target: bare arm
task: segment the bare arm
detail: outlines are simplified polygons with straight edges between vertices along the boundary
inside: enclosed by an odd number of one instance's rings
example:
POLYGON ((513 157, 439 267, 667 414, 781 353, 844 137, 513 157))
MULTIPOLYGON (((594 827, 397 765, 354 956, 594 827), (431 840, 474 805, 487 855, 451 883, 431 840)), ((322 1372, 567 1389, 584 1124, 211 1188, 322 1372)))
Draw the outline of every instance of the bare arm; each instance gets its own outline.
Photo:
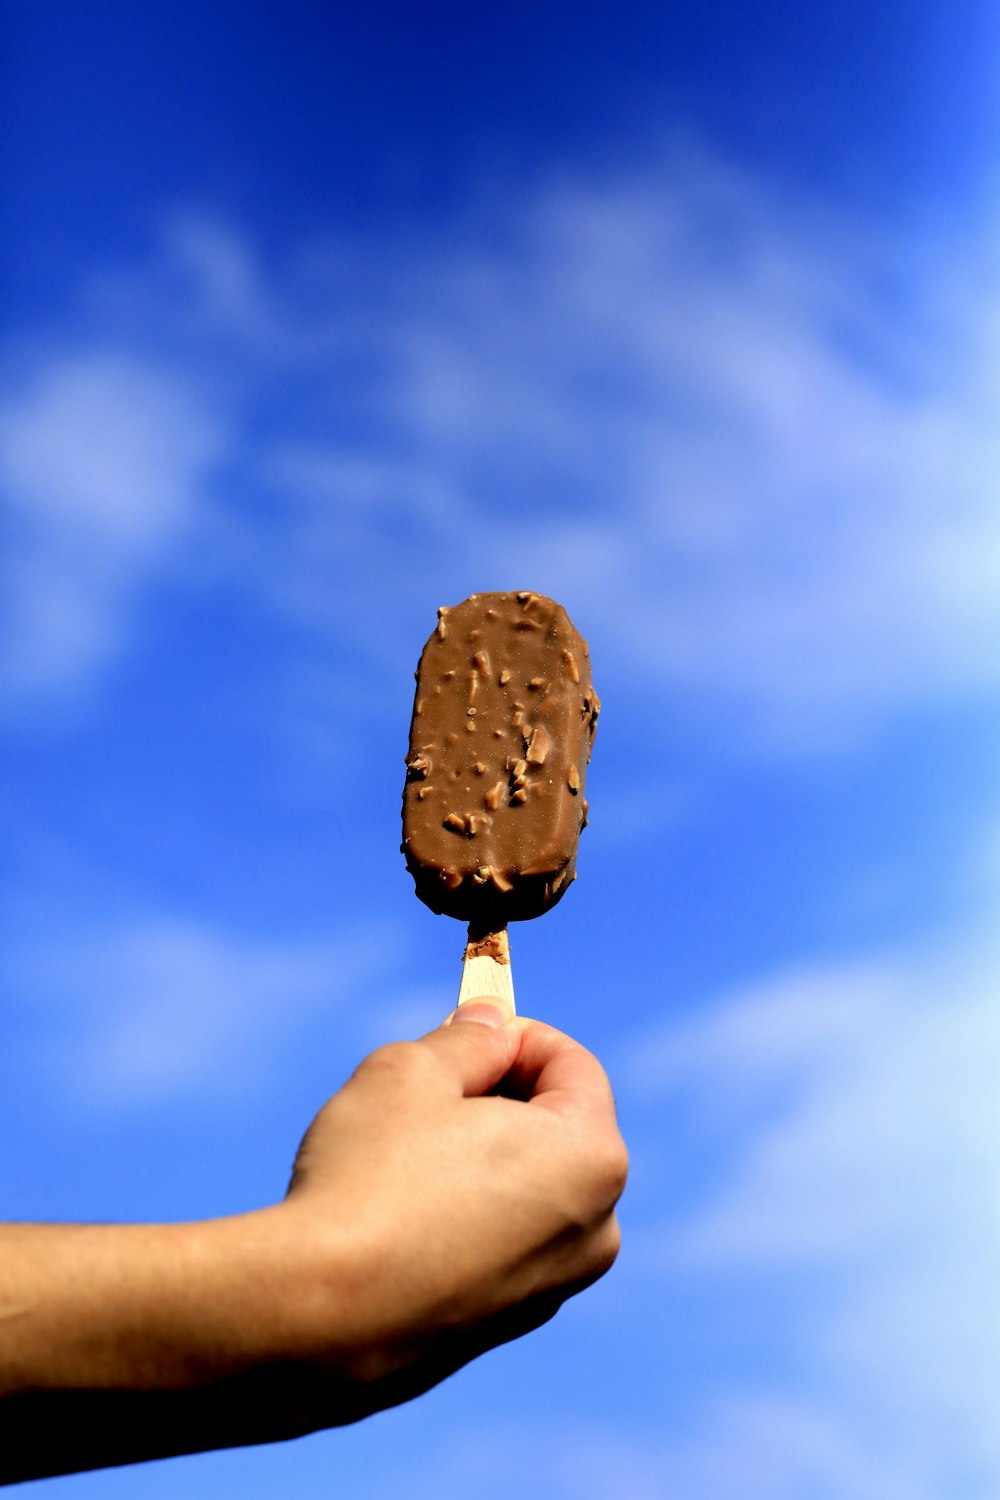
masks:
POLYGON ((178 1226, 0 1226, 0 1482, 284 1438, 352 1421, 420 1393, 483 1351, 533 1328, 611 1265, 619 1243, 614 1207, 625 1181, 626 1160, 605 1075, 591 1054, 548 1026, 521 1020, 495 1027, 470 1021, 374 1052, 322 1110, 302 1143, 289 1193, 283 1203, 243 1216, 178 1226))

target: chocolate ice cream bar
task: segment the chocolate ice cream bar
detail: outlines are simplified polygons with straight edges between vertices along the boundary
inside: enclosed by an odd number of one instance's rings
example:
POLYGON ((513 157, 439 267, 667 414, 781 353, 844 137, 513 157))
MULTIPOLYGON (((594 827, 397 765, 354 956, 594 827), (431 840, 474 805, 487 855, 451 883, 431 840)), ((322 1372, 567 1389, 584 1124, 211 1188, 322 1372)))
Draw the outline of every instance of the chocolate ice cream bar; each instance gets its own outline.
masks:
POLYGON ((558 901, 574 878, 578 837, 587 820, 585 780, 600 704, 592 685, 588 648, 561 606, 534 592, 475 594, 455 608, 440 608, 437 627, 425 646, 419 663, 403 800, 403 850, 419 896, 432 910, 470 922, 470 940, 498 933, 510 921, 536 917, 558 901))

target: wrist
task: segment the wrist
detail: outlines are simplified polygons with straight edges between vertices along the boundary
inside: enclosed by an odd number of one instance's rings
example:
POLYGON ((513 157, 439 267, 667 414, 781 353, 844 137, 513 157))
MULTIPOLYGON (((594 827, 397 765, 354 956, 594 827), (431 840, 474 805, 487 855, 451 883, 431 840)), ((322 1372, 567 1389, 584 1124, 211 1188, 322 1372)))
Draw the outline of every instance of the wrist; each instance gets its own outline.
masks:
POLYGON ((243 1431, 236 1441, 250 1443, 297 1437, 322 1426, 319 1353, 325 1300, 319 1272, 323 1256, 311 1237, 278 1206, 184 1227, 193 1235, 196 1268, 190 1282, 199 1288, 198 1342, 207 1355, 206 1384, 224 1395, 243 1431))
POLYGON ((226 1235, 243 1241, 252 1258, 254 1283, 246 1302, 255 1312, 254 1327, 236 1336, 247 1338, 243 1352, 268 1413, 284 1429, 273 1436, 292 1436, 357 1420, 380 1406, 374 1391, 381 1377, 394 1366, 391 1331, 384 1307, 375 1308, 372 1289, 378 1280, 378 1247, 363 1244, 357 1226, 342 1224, 291 1199, 232 1221, 221 1221, 226 1235))

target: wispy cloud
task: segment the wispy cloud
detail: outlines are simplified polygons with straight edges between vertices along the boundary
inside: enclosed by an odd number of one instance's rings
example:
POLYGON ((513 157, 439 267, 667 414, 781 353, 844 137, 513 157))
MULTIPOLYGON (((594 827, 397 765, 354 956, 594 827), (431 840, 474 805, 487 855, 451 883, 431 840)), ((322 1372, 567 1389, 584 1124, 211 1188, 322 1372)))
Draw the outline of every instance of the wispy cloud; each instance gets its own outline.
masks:
POLYGON ((474 226, 453 246, 419 247, 420 267, 374 262, 363 294, 388 309, 369 329, 376 370, 361 381, 376 439, 304 444, 282 474, 288 490, 334 513, 375 504, 419 517, 431 582, 477 565, 490 577, 540 573, 542 585, 580 604, 615 671, 669 683, 715 703, 728 723, 734 702, 756 708, 759 734, 803 743, 835 745, 905 706, 997 687, 999 521, 992 494, 998 456, 995 354, 978 331, 995 318, 997 286, 984 276, 958 305, 940 275, 925 281, 904 245, 778 198, 705 157, 674 153, 661 171, 623 181, 547 187, 505 218, 474 226))
MULTIPOLYGON (((876 1453, 854 1431, 800 1399, 722 1397, 715 1399, 700 1418, 682 1424, 677 1413, 665 1410, 658 1435, 641 1423, 604 1421, 587 1424, 550 1423, 543 1429, 526 1424, 465 1424, 462 1432, 441 1443, 405 1481, 406 1490, 420 1500, 445 1490, 458 1492, 471 1487, 482 1500, 499 1500, 513 1491, 560 1500, 717 1500, 907 1500, 940 1500, 942 1492, 924 1464, 920 1441, 915 1439, 912 1452, 876 1453)), ((401 1470, 379 1488, 379 1497, 392 1495, 404 1478, 401 1470)))
POLYGON ((184 546, 203 506, 210 473, 223 445, 219 426, 195 382, 142 353, 91 349, 34 360, 21 381, 0 400, 0 479, 7 494, 9 533, 2 570, 5 614, 0 676, 7 697, 48 689, 71 694, 123 648, 139 594, 184 546))
POLYGON ((516 204, 498 197, 434 233, 392 245, 343 236, 292 247, 283 263, 265 259, 241 230, 194 214, 174 215, 150 264, 106 273, 87 292, 113 359, 84 346, 38 371, 6 408, 7 468, 19 524, 12 647, 19 677, 66 684, 93 671, 126 633, 127 601, 184 536, 184 520, 204 506, 212 460, 228 455, 230 568, 257 598, 304 623, 319 655, 357 619, 377 576, 385 605, 357 645, 377 677, 432 604, 475 588, 528 582, 567 599, 620 683, 658 682, 700 706, 702 727, 744 745, 834 748, 910 706, 996 692, 1000 679, 1000 513, 995 503, 1000 421, 995 345, 998 287, 976 245, 918 262, 913 246, 817 204, 802 204, 690 147, 671 147, 626 176, 540 182, 516 204))
POLYGON ((273 1083, 277 1058, 293 1052, 310 1022, 355 1003, 366 1011, 396 954, 395 935, 387 929, 361 925, 328 941, 267 940, 221 930, 206 923, 151 917, 112 928, 61 936, 58 945, 22 942, 10 954, 11 989, 26 1018, 23 1032, 40 1036, 38 1054, 26 1047, 25 1065, 37 1067, 41 1087, 57 1087, 61 1100, 92 1110, 132 1111, 207 1095, 252 1096, 273 1083))
MULTIPOLYGON (((1000 1477, 1000 1453, 989 1395, 1000 1379, 1000 1228, 994 1187, 1000 1168, 1000 1130, 995 1103, 1000 1050, 996 997, 1000 969, 994 944, 974 940, 947 952, 926 950, 866 964, 832 964, 793 971, 719 999, 687 1022, 637 1043, 624 1084, 641 1116, 640 1097, 667 1105, 697 1157, 712 1163, 699 1187, 658 1227, 639 1232, 632 1253, 649 1274, 723 1296, 734 1331, 747 1328, 759 1298, 769 1297, 768 1351, 799 1371, 796 1392, 775 1390, 775 1401, 808 1427, 826 1424, 866 1458, 858 1484, 814 1492, 874 1494, 895 1464, 907 1463, 910 1496, 987 1493, 1000 1477)), ((758 1437, 742 1439, 745 1472, 774 1474, 769 1494, 805 1494, 806 1472, 799 1473, 786 1443, 781 1464, 757 1468, 758 1437)), ((637 1168, 653 1144, 640 1133, 637 1168)))

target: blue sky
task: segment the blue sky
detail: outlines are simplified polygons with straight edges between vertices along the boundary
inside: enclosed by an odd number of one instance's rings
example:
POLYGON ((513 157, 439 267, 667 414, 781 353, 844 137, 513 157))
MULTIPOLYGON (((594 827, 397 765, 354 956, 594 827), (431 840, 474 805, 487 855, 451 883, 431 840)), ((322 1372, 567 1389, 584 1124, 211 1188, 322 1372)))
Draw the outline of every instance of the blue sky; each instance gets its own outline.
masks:
POLYGON ((172 1219, 250 1208, 280 1195, 301 1129, 366 1049, 439 1021, 457 992, 461 931, 416 902, 398 850, 399 801, 415 662, 439 606, 481 589, 533 587, 560 599, 589 641, 603 704, 577 886, 556 911, 512 933, 519 1008, 574 1031, 609 1066, 634 1161, 615 1272, 530 1340, 495 1353, 409 1408, 304 1443, 51 1482, 82 1497, 224 1494, 562 1496, 594 1500, 984 1500, 1000 1490, 996 1066, 1000 841, 1000 572, 996 22, 988 6, 894 5, 513 6, 468 16, 451 7, 7 5, 6 252, 0 427, 5 992, 0 1024, 0 1185, 11 1218, 172 1219))

